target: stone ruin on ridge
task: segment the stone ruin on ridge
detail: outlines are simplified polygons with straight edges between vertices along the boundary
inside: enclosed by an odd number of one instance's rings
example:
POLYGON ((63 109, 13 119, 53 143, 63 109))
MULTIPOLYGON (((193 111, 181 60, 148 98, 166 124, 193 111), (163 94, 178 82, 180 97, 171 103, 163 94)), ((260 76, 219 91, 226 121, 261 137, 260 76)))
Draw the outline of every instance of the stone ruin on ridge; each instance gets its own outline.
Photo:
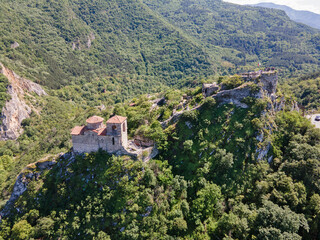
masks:
POLYGON ((233 89, 225 90, 223 84, 219 86, 217 83, 207 84, 203 84, 202 88, 202 92, 205 97, 211 97, 215 98, 217 102, 222 103, 220 104, 232 103, 239 107, 245 108, 249 107, 241 101, 247 97, 260 98, 267 96, 274 100, 276 97, 276 91, 278 80, 278 76, 277 71, 273 68, 267 68, 263 71, 251 72, 240 74, 240 77, 244 80, 244 84, 240 86, 233 89), (259 91, 252 91, 252 83, 259 85, 259 91))

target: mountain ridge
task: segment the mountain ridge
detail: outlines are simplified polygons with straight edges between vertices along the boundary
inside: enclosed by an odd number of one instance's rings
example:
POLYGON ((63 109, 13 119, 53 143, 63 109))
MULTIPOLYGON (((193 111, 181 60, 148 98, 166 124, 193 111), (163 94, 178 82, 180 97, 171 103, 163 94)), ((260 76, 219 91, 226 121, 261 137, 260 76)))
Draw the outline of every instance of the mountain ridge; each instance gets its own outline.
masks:
POLYGON ((318 32, 308 28, 304 28, 285 17, 281 11, 275 12, 231 4, 216 0, 186 1, 167 1, 168 9, 165 1, 134 1, 118 0, 94 2, 84 0, 55 2, 42 0, 36 3, 30 0, 24 1, 11 1, 5 0, 1 9, 1 25, 0 60, 20 75, 53 89, 96 81, 105 88, 112 88, 110 78, 114 78, 114 82, 120 87, 116 90, 124 99, 113 97, 112 101, 122 101, 133 96, 129 92, 141 93, 152 90, 156 91, 165 86, 182 86, 211 75, 228 74, 256 67, 259 61, 264 64, 287 68, 293 74, 320 66, 316 55, 318 51, 316 47, 318 32), (123 78, 131 79, 130 84, 121 83, 123 78), (174 17, 173 10, 177 13, 174 17))
POLYGON ((320 14, 305 10, 297 10, 285 5, 280 5, 269 2, 261 2, 263 3, 253 4, 249 5, 251 6, 264 7, 277 9, 285 11, 288 16, 293 20, 307 25, 317 29, 320 29, 320 14))

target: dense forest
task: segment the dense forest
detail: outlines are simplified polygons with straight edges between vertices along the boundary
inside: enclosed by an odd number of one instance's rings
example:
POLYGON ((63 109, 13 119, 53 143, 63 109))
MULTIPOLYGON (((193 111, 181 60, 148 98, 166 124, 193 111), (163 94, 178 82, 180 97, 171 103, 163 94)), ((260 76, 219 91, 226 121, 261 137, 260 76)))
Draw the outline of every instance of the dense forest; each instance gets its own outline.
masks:
POLYGON ((256 68, 259 62, 266 66, 277 66, 286 77, 295 76, 318 69, 319 63, 319 31, 292 21, 281 11, 234 5, 217 0, 185 1, 120 0, 102 1, 81 0, 73 1, 20 0, 10 1, 4 0, 0 9, 0 61, 21 75, 52 89, 68 87, 67 91, 86 84, 95 89, 95 94, 101 93, 101 89, 110 92, 109 97, 113 101, 119 101, 147 92, 157 92, 167 85, 179 87, 197 83, 203 78, 214 75, 226 75, 256 68))
MULTIPOLYGON (((18 74, 43 86, 48 95, 25 94, 24 100, 32 107, 30 116, 22 121, 23 133, 15 140, 0 141, 0 212, 9 207, 9 212, 0 218, 0 240, 15 239, 225 239, 269 239, 320 240, 320 132, 299 112, 293 110, 296 102, 308 111, 319 111, 320 88, 319 59, 320 31, 292 21, 282 11, 230 4, 219 0, 96 0, 2 0, 0 8, 0 62, 18 74), (72 149, 70 130, 77 125, 83 125, 88 117, 98 115, 106 119, 115 114, 127 117, 129 138, 139 135, 155 142, 160 154, 147 163, 128 156, 114 156, 102 151, 75 156, 70 153, 72 149), (232 103, 222 104, 212 97, 204 98, 200 84, 217 82, 221 88, 230 89, 245 86, 250 88, 250 93, 260 90, 259 79, 254 83, 245 83, 237 73, 262 69, 269 66, 276 67, 280 84, 275 95, 261 98, 247 97, 242 100, 244 108, 232 103), (27 184, 27 189, 11 206, 7 204, 16 183, 20 178, 27 184), (44 168, 39 166, 55 161, 52 167, 44 168), (275 105, 282 107, 276 111, 275 105)), ((0 73, 0 109, 10 100, 10 81, 0 73)))

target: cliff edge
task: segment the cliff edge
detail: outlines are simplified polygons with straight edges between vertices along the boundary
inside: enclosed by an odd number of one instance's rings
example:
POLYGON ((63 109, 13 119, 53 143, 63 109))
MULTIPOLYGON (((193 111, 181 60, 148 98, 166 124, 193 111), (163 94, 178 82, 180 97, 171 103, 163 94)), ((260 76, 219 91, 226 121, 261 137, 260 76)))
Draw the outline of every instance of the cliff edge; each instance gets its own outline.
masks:
POLYGON ((7 91, 11 98, 9 101, 7 101, 1 112, 0 138, 0 140, 14 140, 18 138, 22 132, 21 124, 23 120, 29 117, 31 113, 32 106, 28 105, 24 99, 25 95, 30 95, 30 93, 34 93, 39 96, 48 94, 43 90, 41 86, 31 81, 26 79, 19 76, 11 70, 7 68, 0 62, 0 73, 4 75, 9 81, 9 85, 7 91))

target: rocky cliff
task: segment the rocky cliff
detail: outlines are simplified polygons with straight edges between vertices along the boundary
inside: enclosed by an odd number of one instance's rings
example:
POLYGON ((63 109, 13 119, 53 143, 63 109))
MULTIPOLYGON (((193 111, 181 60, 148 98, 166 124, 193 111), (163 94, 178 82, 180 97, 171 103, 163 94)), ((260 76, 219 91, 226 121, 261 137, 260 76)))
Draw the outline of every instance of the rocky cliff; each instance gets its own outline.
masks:
POLYGON ((244 103, 242 102, 245 98, 249 97, 258 98, 262 98, 263 95, 261 87, 256 90, 254 88, 255 84, 253 83, 246 83, 234 89, 221 91, 211 97, 215 98, 218 103, 223 104, 232 103, 236 105, 238 107, 245 108, 249 107, 244 103))
POLYGON ((47 95, 45 91, 41 87, 41 86, 29 80, 23 78, 19 76, 11 70, 7 68, 0 62, 0 73, 4 75, 9 80, 8 93, 10 94, 11 100, 7 101, 1 112, 0 138, 0 140, 12 140, 17 139, 22 132, 21 126, 21 122, 25 119, 29 117, 32 109, 32 106, 25 101, 25 96, 27 95, 31 96, 30 92, 31 93, 35 93, 39 96, 43 95, 47 95))
POLYGON ((2 218, 10 214, 10 210, 14 207, 14 204, 18 199, 28 188, 29 183, 33 180, 38 180, 38 179, 43 172, 44 171, 50 169, 56 164, 59 159, 67 159, 70 161, 74 160, 74 156, 70 153, 65 154, 61 153, 56 156, 52 157, 53 156, 49 156, 34 163, 28 165, 18 176, 14 185, 10 198, 7 202, 4 207, 0 212, 0 223, 2 218))

